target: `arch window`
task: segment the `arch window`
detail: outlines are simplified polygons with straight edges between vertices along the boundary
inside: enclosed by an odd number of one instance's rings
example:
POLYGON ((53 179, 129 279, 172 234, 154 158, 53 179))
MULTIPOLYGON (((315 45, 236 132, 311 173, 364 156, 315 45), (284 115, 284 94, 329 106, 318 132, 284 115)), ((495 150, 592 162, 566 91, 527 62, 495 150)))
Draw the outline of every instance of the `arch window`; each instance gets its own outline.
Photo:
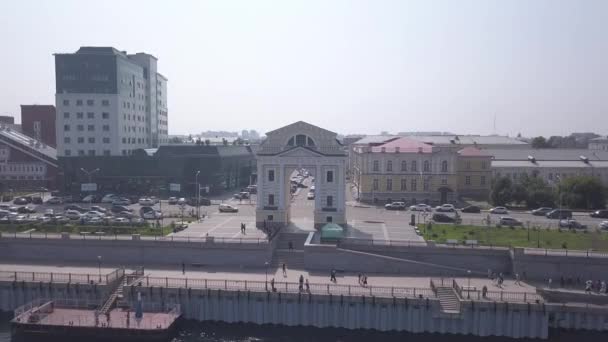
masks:
POLYGON ((288 141, 287 145, 290 146, 305 146, 312 147, 316 146, 314 140, 310 137, 306 135, 302 134, 298 134, 298 135, 291 137, 288 141))

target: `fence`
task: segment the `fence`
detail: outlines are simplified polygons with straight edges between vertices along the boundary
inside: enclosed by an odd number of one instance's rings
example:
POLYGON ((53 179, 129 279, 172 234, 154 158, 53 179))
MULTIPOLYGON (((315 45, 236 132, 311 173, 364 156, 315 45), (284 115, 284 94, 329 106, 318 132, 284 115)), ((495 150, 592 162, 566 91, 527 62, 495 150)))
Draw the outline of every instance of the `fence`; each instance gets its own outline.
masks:
POLYGON ((552 249, 530 248, 524 248, 524 254, 530 255, 553 256, 583 257, 590 258, 608 258, 608 252, 601 252, 590 250, 579 250, 557 249, 552 249))
POLYGON ((345 238, 341 240, 340 245, 379 246, 389 246, 412 247, 427 247, 427 243, 425 241, 407 240, 384 240, 372 239, 350 238, 345 238))
POLYGON ((430 298, 436 296, 430 288, 419 288, 368 286, 358 286, 334 284, 321 284, 315 283, 303 284, 301 289, 299 283, 287 282, 275 282, 232 280, 177 278, 148 277, 148 276, 140 278, 129 285, 140 285, 148 287, 152 286, 170 288, 182 288, 205 289, 233 291, 250 291, 259 292, 274 291, 284 293, 305 293, 329 295, 370 296, 393 298, 391 297, 408 298, 430 298))
MULTIPOLYGON (((146 241, 155 241, 193 243, 203 243, 234 244, 268 244, 268 238, 238 238, 216 237, 212 236, 208 237, 173 236, 142 236, 136 235, 139 240, 146 241)), ((56 240, 60 239, 81 240, 93 240, 116 241, 120 240, 125 241, 134 240, 134 235, 126 235, 86 234, 73 234, 63 235, 60 233, 0 233, 0 238, 29 239, 52 239, 56 240)))
POLYGON ((523 292, 495 291, 486 291, 485 296, 482 290, 475 289, 467 287, 463 287, 454 279, 452 279, 452 286, 460 298, 494 301, 513 302, 521 302, 525 303, 543 301, 543 297, 535 293, 523 292))
POLYGON ((36 282, 65 283, 94 284, 106 285, 115 281, 124 275, 124 270, 119 269, 107 274, 83 274, 65 273, 43 272, 28 272, 6 271, 0 271, 0 281, 13 281, 36 282))

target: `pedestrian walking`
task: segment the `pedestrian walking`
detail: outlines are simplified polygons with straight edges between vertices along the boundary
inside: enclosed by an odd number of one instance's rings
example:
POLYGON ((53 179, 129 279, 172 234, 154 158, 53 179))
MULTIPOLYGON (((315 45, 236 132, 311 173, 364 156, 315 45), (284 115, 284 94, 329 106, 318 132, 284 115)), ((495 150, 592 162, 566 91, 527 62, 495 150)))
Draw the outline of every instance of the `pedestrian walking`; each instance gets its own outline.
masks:
POLYGON ((270 282, 271 284, 271 288, 272 292, 276 292, 275 283, 275 281, 273 277, 270 282))
POLYGON ((182 262, 182 274, 185 275, 185 269, 186 267, 185 262, 182 262))
POLYGON ((600 290, 601 293, 606 293, 607 291, 607 286, 605 281, 601 281, 600 290))
POLYGON ((286 265, 284 262, 282 265, 283 276, 286 277, 287 277, 286 265))
POLYGON ((520 277, 518 273, 516 273, 515 276, 516 279, 515 284, 520 285, 521 287, 520 278, 520 277))
POLYGON ((307 277, 305 281, 306 291, 308 293, 310 293, 310 287, 309 282, 307 277))
POLYGON ((560 279, 560 287, 563 288, 565 287, 565 280, 563 276, 561 276, 560 279))
POLYGON ((367 282, 367 277, 365 274, 363 277, 363 286, 366 287, 367 287, 368 281, 367 282))
POLYGON ((336 271, 333 269, 332 268, 330 275, 330 281, 334 282, 338 282, 336 280, 336 271))
POLYGON ((362 275, 360 272, 358 275, 358 283, 361 284, 361 281, 362 275))
POLYGON ((487 275, 488 279, 491 279, 492 277, 492 270, 490 269, 488 269, 487 275))
POLYGON ((303 275, 300 275, 299 280, 299 290, 300 292, 303 291, 304 282, 304 278, 303 275))
POLYGON ((246 234, 246 223, 243 223, 243 234, 246 234))
POLYGON ((589 293, 590 295, 592 286, 592 282, 591 280, 587 280, 585 286, 585 293, 589 293))
POLYGON ((552 288, 552 278, 549 278, 548 281, 548 287, 551 288, 552 288))
POLYGON ((485 284, 482 288, 482 297, 485 298, 486 298, 488 289, 486 285, 485 284))

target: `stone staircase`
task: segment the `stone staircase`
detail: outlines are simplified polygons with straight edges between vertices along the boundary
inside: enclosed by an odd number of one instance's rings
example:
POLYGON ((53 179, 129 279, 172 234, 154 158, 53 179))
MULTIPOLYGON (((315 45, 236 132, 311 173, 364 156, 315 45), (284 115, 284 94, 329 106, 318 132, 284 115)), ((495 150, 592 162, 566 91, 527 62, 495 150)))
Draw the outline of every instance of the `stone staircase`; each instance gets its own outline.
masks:
POLYGON ((303 233, 281 232, 278 237, 278 240, 273 255, 271 266, 274 267, 281 267, 284 262, 288 269, 303 269, 305 265, 304 260, 304 244, 308 236, 308 233, 303 233), (289 247, 291 241, 292 248, 289 247))
POLYGON ((308 233, 281 232, 278 237, 278 241, 275 248, 279 250, 284 249, 286 250, 289 249, 289 242, 291 242, 294 250, 303 250, 304 244, 308 236, 308 233))
POLYGON ((453 288, 449 287, 436 287, 436 294, 439 299, 441 310, 442 313, 447 314, 460 314, 460 301, 456 293, 453 288))

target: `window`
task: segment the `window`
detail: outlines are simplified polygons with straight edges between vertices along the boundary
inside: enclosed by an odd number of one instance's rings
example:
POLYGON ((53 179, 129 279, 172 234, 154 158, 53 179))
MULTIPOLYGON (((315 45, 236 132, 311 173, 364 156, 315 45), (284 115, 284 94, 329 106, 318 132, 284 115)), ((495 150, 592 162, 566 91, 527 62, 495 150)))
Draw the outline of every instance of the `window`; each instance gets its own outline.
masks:
POLYGON ((84 143, 84 137, 78 137, 77 140, 78 143, 80 144, 84 143))
POLYGON ((64 143, 69 144, 71 143, 71 141, 70 137, 64 137, 64 143))
POLYGON ((465 184, 467 185, 471 185, 471 176, 466 176, 465 179, 465 184))
POLYGON ((268 197, 268 204, 270 205, 274 205, 274 194, 269 194, 268 197))
POLYGON ((481 168, 483 169, 487 169, 487 163, 486 161, 482 161, 481 164, 481 168))
POLYGON ((331 216, 327 216, 326 218, 326 222, 328 223, 332 223, 333 221, 333 217, 331 216))
POLYGON ((69 106, 70 103, 69 100, 65 99, 63 101, 63 105, 65 106, 69 106))
POLYGON ((333 207, 333 196, 327 196, 326 200, 327 204, 326 202, 327 207, 333 207))
POLYGON ((84 125, 77 125, 77 130, 80 131, 84 131, 84 125))
POLYGON ((102 106, 109 106, 109 100, 102 100, 102 106))
POLYGON ((333 181, 333 171, 327 171, 326 174, 326 182, 328 183, 332 183, 333 181))
POLYGON ((417 170, 417 163, 416 161, 412 161, 411 164, 411 171, 416 172, 417 170))
POLYGON ((104 156, 110 156, 110 150, 104 150, 103 153, 104 156))
POLYGON ((93 106, 94 104, 94 100, 90 99, 88 99, 87 102, 87 106, 93 106))
POLYGON ((486 184, 486 178, 485 176, 481 176, 480 181, 480 185, 485 186, 486 184))
POLYGON ((442 161, 441 171, 445 173, 446 172, 448 172, 448 162, 444 160, 445 161, 442 161))
POLYGON ((425 191, 429 191, 430 186, 430 182, 429 179, 425 179, 423 183, 423 190, 425 191))
POLYGON ((94 112, 88 112, 87 114, 87 118, 90 119, 94 119, 95 117, 95 116, 94 112))
POLYGON ((268 170, 268 181, 270 182, 274 182, 275 178, 275 174, 274 170, 268 170))
POLYGON ((83 119, 84 117, 84 113, 82 112, 78 112, 77 115, 77 119, 83 119))
POLYGON ((110 138, 108 137, 104 137, 103 139, 103 143, 108 144, 110 143, 110 138))
POLYGON ((109 131, 110 129, 109 125, 103 125, 102 127, 103 131, 109 131))
POLYGON ((89 131, 93 131, 95 130, 95 126, 93 125, 88 125, 87 130, 89 131))
POLYGON ((376 191, 377 191, 379 187, 378 180, 379 179, 373 179, 373 190, 376 191))
POLYGON ((93 137, 89 137, 88 140, 89 143, 94 144, 95 142, 95 138, 93 137))
POLYGON ((428 160, 426 161, 424 161, 423 166, 423 171, 426 172, 430 172, 430 164, 428 160))
POLYGON ((378 160, 374 160, 373 163, 373 171, 378 172, 379 170, 379 162, 378 160))
POLYGON ((63 116, 64 118, 65 119, 69 119, 70 117, 70 113, 68 112, 64 112, 63 116))
POLYGON ((387 179, 386 182, 386 191, 392 191, 392 179, 387 179))
POLYGON ((70 131, 70 125, 66 125, 68 124, 64 125, 64 131, 70 131))
POLYGON ((88 155, 91 156, 95 156, 95 150, 88 150, 88 155))
POLYGON ((102 114, 102 118, 105 119, 109 119, 109 113, 107 112, 103 112, 102 114))
POLYGON ((468 161, 466 163, 466 169, 469 170, 471 169, 471 163, 472 162, 468 161))
POLYGON ((67 149, 65 151, 65 156, 71 156, 71 150, 67 149))
POLYGON ((401 171, 407 171, 407 165, 406 161, 402 161, 401 164, 401 171))
POLYGON ((81 100, 77 100, 76 103, 77 106, 82 106, 83 105, 83 101, 81 100))
POLYGON ((405 179, 401 179, 400 184, 400 190, 402 191, 406 191, 407 189, 407 180, 405 179))
POLYGON ((78 155, 80 156, 84 156, 85 155, 85 151, 83 150, 78 150, 78 155))
POLYGON ((446 179, 444 176, 441 180, 441 184, 443 185, 447 185, 448 183, 447 177, 446 179))
POLYGON ((413 191, 417 191, 417 183, 416 179, 412 179, 411 182, 410 188, 412 188, 409 190, 413 191))
POLYGON ((392 172, 392 161, 388 160, 390 161, 387 161, 387 172, 392 172))
POLYGON ((122 139, 122 143, 125 144, 127 143, 126 139, 124 136, 122 139))

